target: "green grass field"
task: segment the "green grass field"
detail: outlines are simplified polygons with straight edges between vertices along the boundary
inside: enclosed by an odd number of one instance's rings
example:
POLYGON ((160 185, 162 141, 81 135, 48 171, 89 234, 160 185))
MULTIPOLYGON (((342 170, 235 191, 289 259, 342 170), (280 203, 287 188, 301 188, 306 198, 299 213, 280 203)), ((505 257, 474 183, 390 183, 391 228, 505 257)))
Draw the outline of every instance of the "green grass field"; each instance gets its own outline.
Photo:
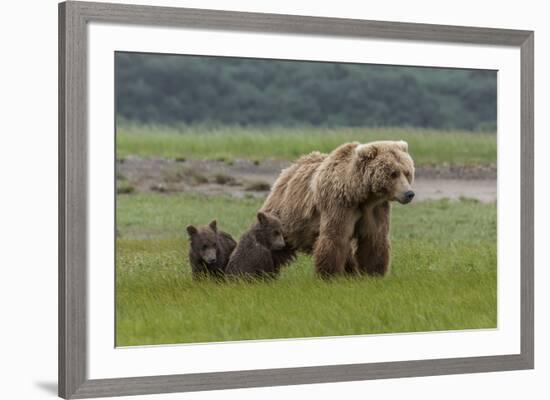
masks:
MULTIPOLYGON (((252 223, 262 200, 186 195, 131 194, 118 196, 117 211, 117 244, 116 341, 119 346, 277 338, 286 338, 487 328, 496 328, 497 319, 496 205, 466 200, 458 202, 438 201, 394 206, 392 217, 393 262, 391 275, 385 278, 337 279, 327 282, 314 278, 311 257, 303 256, 284 271, 280 279, 274 282, 238 283, 193 282, 191 278, 187 255, 188 244, 185 229, 186 224, 205 224, 217 216, 219 227, 237 237, 252 223)), ((140 133, 120 133, 122 154, 161 151, 144 135, 141 142, 132 140, 140 133)), ((492 149, 492 139, 482 136, 468 148, 492 149)), ((166 140, 176 143, 187 136, 173 132, 166 135, 166 140)), ((217 153, 206 154, 206 142, 195 147, 209 156, 217 156, 225 150, 217 146, 217 153)), ((285 149, 271 148, 283 157, 290 156, 290 145, 285 149)), ((482 149, 478 151, 479 160, 492 161, 482 149)), ((439 157, 424 150, 428 160, 439 157)), ((307 139, 300 138, 296 141, 307 147, 307 139)), ((453 159, 464 161, 465 153, 453 159)), ((428 141, 423 148, 437 145, 428 141)))
POLYGON ((233 127, 215 128, 182 126, 176 127, 139 125, 126 123, 117 126, 117 157, 122 158, 132 155, 147 157, 154 156, 168 158, 199 158, 229 160, 236 158, 243 158, 260 160, 268 158, 291 160, 315 150, 323 152, 329 152, 341 144, 350 141, 366 142, 383 139, 408 141, 410 152, 417 165, 445 164, 464 165, 496 165, 496 135, 466 132, 455 132, 393 128, 338 128, 334 129, 310 128, 251 128, 233 127))

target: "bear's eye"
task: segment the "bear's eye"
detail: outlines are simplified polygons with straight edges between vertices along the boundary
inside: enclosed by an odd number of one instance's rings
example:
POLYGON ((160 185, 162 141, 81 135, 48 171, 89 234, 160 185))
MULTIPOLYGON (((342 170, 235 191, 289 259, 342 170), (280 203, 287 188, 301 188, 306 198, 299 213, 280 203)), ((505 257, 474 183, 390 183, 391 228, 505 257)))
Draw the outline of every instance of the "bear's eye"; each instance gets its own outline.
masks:
POLYGON ((206 250, 208 247, 205 243, 202 247, 203 250, 206 250))
POLYGON ((395 179, 396 178, 399 176, 399 172, 397 171, 393 171, 391 174, 391 178, 395 179))
POLYGON ((277 230, 274 231, 274 236, 276 236, 280 235, 280 232, 277 230))

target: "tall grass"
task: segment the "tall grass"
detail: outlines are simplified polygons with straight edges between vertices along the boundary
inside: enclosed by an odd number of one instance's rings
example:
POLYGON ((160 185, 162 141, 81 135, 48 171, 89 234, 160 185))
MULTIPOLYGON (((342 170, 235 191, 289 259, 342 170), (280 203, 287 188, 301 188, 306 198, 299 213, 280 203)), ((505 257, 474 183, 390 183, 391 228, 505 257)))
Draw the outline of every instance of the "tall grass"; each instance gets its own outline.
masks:
POLYGON ((496 134, 393 128, 253 128, 231 127, 210 128, 202 126, 176 126, 140 125, 124 123, 117 126, 117 157, 123 158, 129 155, 137 155, 147 157, 156 156, 170 158, 182 158, 229 159, 238 158, 261 159, 269 158, 292 160, 311 151, 329 152, 341 144, 352 141, 367 142, 375 140, 406 140, 409 144, 409 149, 417 165, 436 164, 449 164, 464 165, 481 164, 485 165, 496 164, 496 134))
POLYGON ((308 255, 301 255, 297 262, 284 270, 279 280, 252 284, 235 282, 221 284, 207 281, 199 283, 192 281, 187 257, 188 243, 184 229, 187 224, 204 224, 216 217, 221 228, 237 237, 252 223, 261 200, 254 199, 238 200, 225 197, 204 197, 193 195, 118 195, 117 222, 120 236, 117 240, 116 303, 117 325, 117 346, 260 339, 487 328, 496 328, 497 309, 496 248, 496 205, 472 201, 450 202, 446 201, 428 202, 394 207, 392 219, 393 261, 391 275, 385 278, 339 279, 328 282, 314 278, 312 260, 308 255))

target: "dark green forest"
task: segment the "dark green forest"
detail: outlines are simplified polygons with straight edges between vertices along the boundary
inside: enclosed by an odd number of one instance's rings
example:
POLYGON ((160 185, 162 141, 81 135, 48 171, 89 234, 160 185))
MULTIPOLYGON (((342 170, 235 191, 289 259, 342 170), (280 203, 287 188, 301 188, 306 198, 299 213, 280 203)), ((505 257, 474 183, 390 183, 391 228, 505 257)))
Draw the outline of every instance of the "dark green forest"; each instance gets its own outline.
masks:
POLYGON ((197 56, 163 55, 132 53, 115 53, 117 115, 120 119, 143 123, 228 124, 234 125, 325 126, 365 126, 372 127, 397 126, 484 131, 496 131, 497 89, 497 76, 495 71, 386 66, 374 65, 287 61, 197 56))

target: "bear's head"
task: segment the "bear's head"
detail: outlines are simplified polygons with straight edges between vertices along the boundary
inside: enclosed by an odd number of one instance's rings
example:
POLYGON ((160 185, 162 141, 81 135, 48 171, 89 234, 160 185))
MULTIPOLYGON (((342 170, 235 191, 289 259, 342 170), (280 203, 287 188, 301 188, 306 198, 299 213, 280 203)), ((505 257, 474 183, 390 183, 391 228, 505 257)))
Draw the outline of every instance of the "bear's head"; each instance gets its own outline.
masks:
POLYGON ((404 141, 378 141, 365 144, 360 144, 355 148, 356 156, 356 166, 361 172, 363 183, 370 194, 374 194, 379 199, 390 201, 397 201, 402 204, 406 204, 412 201, 415 194, 411 186, 414 179, 414 163, 408 152, 408 144, 404 141))
POLYGON ((279 250, 284 248, 285 244, 282 225, 279 219, 271 214, 259 211, 257 214, 257 222, 254 229, 256 238, 260 243, 272 250, 279 250))
POLYGON ((214 219, 209 225, 196 227, 192 225, 187 226, 187 232, 188 232, 191 244, 191 250, 203 260, 207 264, 214 264, 217 259, 217 249, 218 245, 217 230, 217 223, 214 219))

